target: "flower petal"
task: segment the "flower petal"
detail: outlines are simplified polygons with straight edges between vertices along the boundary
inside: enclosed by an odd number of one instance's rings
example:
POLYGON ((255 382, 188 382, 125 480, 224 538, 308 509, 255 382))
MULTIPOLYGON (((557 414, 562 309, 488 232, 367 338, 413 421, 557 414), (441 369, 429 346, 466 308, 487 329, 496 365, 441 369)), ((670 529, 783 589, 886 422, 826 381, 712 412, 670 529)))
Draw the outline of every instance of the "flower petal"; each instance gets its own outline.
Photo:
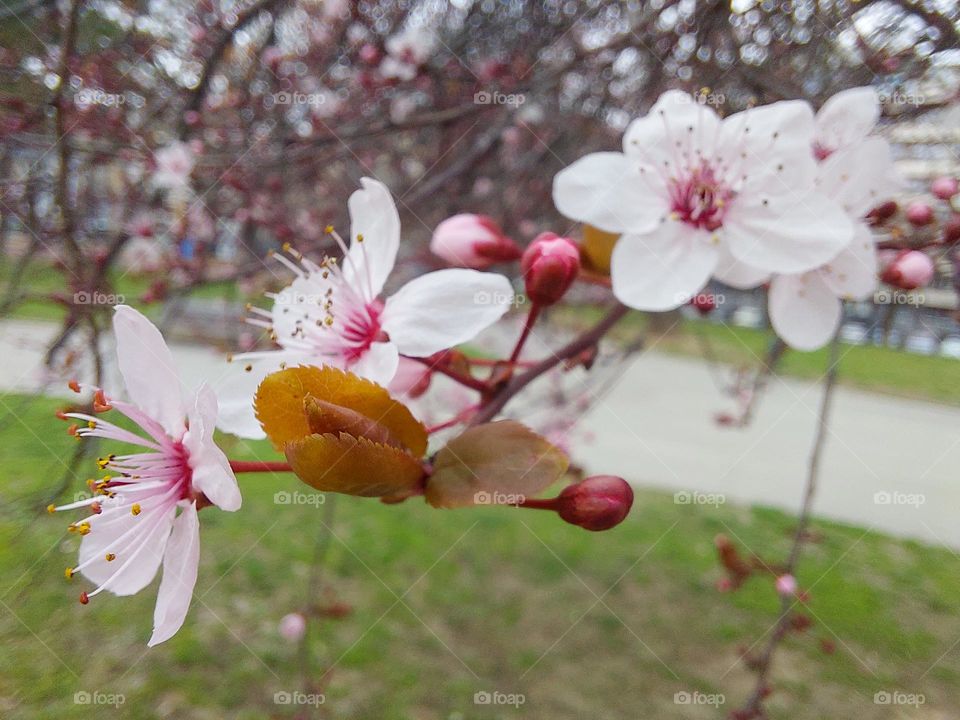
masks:
POLYGON ((803 351, 815 350, 830 341, 840 324, 843 305, 821 278, 819 272, 810 272, 800 275, 778 275, 772 280, 768 300, 771 323, 778 336, 793 348, 803 351))
POLYGON ((837 200, 853 218, 861 218, 873 207, 896 195, 902 186, 894 167, 889 144, 884 138, 874 137, 832 154, 819 167, 817 186, 820 191, 837 200))
POLYGON ((682 158, 684 164, 688 164, 690 156, 698 151, 710 151, 720 125, 720 119, 710 107, 683 91, 671 90, 662 94, 647 115, 630 123, 623 136, 623 151, 632 160, 650 165, 657 169, 666 168, 682 158))
POLYGON ((841 150, 864 139, 874 128, 880 117, 880 104, 876 91, 871 87, 860 87, 841 91, 827 100, 816 115, 815 141, 821 147, 830 151, 841 150))
POLYGON ((412 280, 387 300, 382 316, 382 326, 402 354, 417 357, 427 356, 467 341, 498 320, 509 308, 513 300, 513 291, 510 282, 502 275, 466 269, 447 269, 426 274, 412 280))
POLYGON ((810 105, 804 101, 781 101, 736 113, 724 120, 718 150, 728 167, 738 168, 744 183, 743 192, 759 192, 776 194, 804 192, 813 183, 816 173, 816 161, 812 150, 814 118, 810 105))
POLYGON ((187 449, 192 473, 191 481, 194 489, 204 494, 207 498, 221 509, 227 511, 235 511, 241 507, 241 496, 235 476, 225 455, 214 441, 213 437, 218 411, 216 394, 205 383, 197 391, 193 407, 188 411, 189 427, 183 438, 183 445, 187 449))
POLYGON ((375 342, 348 368, 351 372, 385 387, 390 383, 397 371, 399 364, 399 353, 395 344, 391 342, 375 342))
POLYGON ((660 177, 652 171, 641 172, 640 163, 621 153, 611 152, 600 152, 586 155, 558 173, 554 178, 553 195, 555 206, 566 217, 587 223, 607 232, 618 233, 626 232, 643 233, 653 229, 669 209, 667 190, 660 177))
POLYGON ((867 298, 876 290, 877 284, 878 258, 873 236, 869 228, 860 221, 856 226, 854 238, 849 245, 819 271, 821 278, 836 296, 846 299, 862 300, 867 298))
POLYGON ((711 242, 711 234, 693 229, 683 223, 669 221, 660 226, 656 231, 642 235, 629 234, 622 237, 613 250, 611 275, 614 295, 624 304, 640 310, 661 311, 675 308, 687 302, 704 286, 716 267, 719 255, 718 247, 711 242))
POLYGON ((734 258, 725 245, 721 245, 718 263, 712 277, 729 286, 742 290, 755 288, 769 280, 770 273, 743 263, 734 258))
POLYGON ((159 589, 154 615, 154 629, 148 645, 152 647, 172 637, 182 626, 188 611, 197 577, 199 560, 199 528, 198 515, 195 503, 191 503, 183 509, 173 524, 173 528, 164 558, 163 574, 159 589))
POLYGON ((182 388, 171 353, 158 329, 143 315, 127 305, 117 305, 113 319, 113 327, 116 340, 118 365, 131 400, 148 415, 159 422, 173 439, 179 439, 185 429, 184 422, 185 409, 182 394, 182 388))
POLYGON ((731 203, 730 211, 724 220, 723 235, 731 253, 737 260, 759 269, 780 273, 798 273, 810 270, 830 260, 851 240, 853 232, 852 223, 839 205, 825 195, 818 192, 809 192, 802 196, 782 195, 765 198, 748 198, 761 201, 751 204, 746 196, 739 198, 742 202, 731 203))
POLYGON ((348 259, 343 261, 343 272, 348 281, 372 301, 381 293, 385 282, 394 267, 400 239, 400 222, 397 210, 389 190, 384 184, 376 180, 364 177, 361 181, 362 189, 356 191, 349 197, 348 206, 351 223, 351 242, 348 259), (363 242, 357 242, 358 236, 362 236, 363 242))
POLYGON ((93 517, 90 521, 91 529, 81 542, 79 552, 79 563, 85 565, 80 572, 87 578, 120 597, 137 593, 149 584, 155 576, 162 560, 174 517, 174 506, 170 504, 144 511, 136 517, 128 511, 107 518, 106 510, 112 507, 112 500, 105 500, 101 503, 105 514, 93 517), (131 529, 135 531, 118 545, 114 543, 131 529), (107 561, 105 556, 108 552, 116 554, 116 560, 107 561), (138 526, 147 534, 134 529, 138 526))

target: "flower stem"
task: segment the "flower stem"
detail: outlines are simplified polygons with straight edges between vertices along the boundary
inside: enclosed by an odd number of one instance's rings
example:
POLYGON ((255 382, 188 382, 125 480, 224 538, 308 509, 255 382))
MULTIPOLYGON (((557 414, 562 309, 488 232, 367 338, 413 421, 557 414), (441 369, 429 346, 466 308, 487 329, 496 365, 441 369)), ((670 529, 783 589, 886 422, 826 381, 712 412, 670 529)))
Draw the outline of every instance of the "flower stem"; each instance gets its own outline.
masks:
POLYGON ((442 360, 436 363, 427 358, 411 358, 426 365, 432 370, 439 372, 454 380, 460 384, 482 393, 486 392, 489 389, 487 383, 470 375, 465 374, 455 370, 446 365, 442 360))
POLYGON ((540 313, 540 307, 537 303, 533 303, 527 316, 525 322, 522 332, 514 348, 509 360, 512 365, 516 363, 534 325, 540 313))
POLYGON ((254 472, 292 472, 291 466, 285 462, 251 461, 229 460, 230 467, 235 473, 254 472))

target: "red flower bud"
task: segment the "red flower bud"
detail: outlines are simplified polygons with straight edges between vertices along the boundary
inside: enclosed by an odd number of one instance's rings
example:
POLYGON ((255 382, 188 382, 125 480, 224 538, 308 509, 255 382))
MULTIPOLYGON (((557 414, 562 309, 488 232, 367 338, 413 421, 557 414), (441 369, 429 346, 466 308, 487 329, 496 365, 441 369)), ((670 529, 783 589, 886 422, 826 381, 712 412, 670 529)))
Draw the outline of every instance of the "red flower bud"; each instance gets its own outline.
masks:
POLYGON ((894 201, 890 200, 882 203, 874 207, 867 213, 866 217, 869 222, 874 225, 881 224, 895 215, 899 208, 898 204, 894 201))
POLYGON ((945 223, 943 231, 943 242, 947 244, 951 244, 960 240, 960 215, 954 215, 945 223))
POLYGON ((906 215, 909 222, 916 226, 922 226, 930 224, 934 221, 934 214, 930 205, 922 201, 916 201, 909 204, 906 211, 906 215))
POLYGON ((880 276, 882 281, 890 285, 906 290, 912 290, 926 285, 933 279, 935 268, 932 259, 925 253, 915 250, 903 250, 883 269, 880 276))
POLYGON ((633 499, 633 491, 629 484, 618 476, 600 475, 587 478, 581 482, 569 486, 563 490, 556 500, 556 508, 560 517, 567 522, 592 531, 602 531, 614 527, 624 520, 632 507, 633 499))
POLYGON ((545 306, 557 302, 566 292, 575 279, 580 269, 579 249, 572 240, 545 231, 535 238, 522 255, 521 266, 526 285, 526 293, 534 303, 545 306))

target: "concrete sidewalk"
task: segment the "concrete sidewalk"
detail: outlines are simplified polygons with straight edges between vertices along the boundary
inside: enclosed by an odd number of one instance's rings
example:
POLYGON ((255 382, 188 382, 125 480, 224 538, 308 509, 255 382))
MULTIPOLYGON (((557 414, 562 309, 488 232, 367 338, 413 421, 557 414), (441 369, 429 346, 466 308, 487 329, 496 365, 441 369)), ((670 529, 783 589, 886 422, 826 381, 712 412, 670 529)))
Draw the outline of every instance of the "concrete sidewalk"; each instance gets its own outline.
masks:
MULTIPOLYGON (((719 393, 705 362, 649 352, 640 355, 583 419, 583 428, 594 439, 574 445, 574 455, 591 472, 620 474, 634 482, 678 492, 678 512, 687 504, 719 501, 766 504, 795 512, 799 505, 820 399, 820 385, 796 380, 773 379, 748 429, 719 428, 712 419, 717 411, 730 409, 729 400, 719 393)), ((815 509, 820 515, 899 535, 960 548, 960 409, 838 388, 815 509)), ((60 378, 49 384, 42 371, 42 352, 57 330, 53 325, 24 321, 0 322, 0 392, 69 394, 60 378)), ((176 345, 173 349, 187 385, 196 386, 202 379, 212 383, 227 369, 223 354, 201 346, 176 345)))

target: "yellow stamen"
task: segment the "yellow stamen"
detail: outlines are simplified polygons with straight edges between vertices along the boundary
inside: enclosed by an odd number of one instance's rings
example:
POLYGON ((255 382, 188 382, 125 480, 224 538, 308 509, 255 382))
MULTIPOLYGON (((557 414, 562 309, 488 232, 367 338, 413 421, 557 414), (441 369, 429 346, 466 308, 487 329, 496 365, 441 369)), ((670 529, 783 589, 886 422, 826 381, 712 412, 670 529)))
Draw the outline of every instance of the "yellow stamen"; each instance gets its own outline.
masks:
POLYGON ((74 569, 70 567, 67 567, 64 572, 65 578, 69 580, 73 577, 74 573, 74 569))
POLYGON ((105 558, 107 562, 111 562, 115 560, 117 556, 113 553, 107 553, 105 557, 105 558))
POLYGON ((142 512, 141 507, 139 503, 134 503, 131 508, 131 511, 132 515, 137 516, 142 512))
POLYGON ((51 514, 55 513, 56 509, 55 505, 51 503, 47 507, 47 512, 51 514))

